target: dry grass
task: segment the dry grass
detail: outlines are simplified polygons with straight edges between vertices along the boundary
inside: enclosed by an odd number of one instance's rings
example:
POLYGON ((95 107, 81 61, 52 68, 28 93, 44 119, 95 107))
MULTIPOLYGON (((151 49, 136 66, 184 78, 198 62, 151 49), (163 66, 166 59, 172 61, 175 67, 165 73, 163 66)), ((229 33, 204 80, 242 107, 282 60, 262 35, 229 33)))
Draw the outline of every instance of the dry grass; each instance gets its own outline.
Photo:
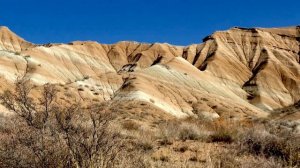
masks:
POLYGON ((243 168, 251 168, 255 167, 264 168, 282 168, 283 166, 277 159, 271 158, 260 157, 256 156, 246 155, 241 156, 236 153, 236 151, 232 150, 230 151, 224 151, 220 153, 213 155, 209 155, 206 162, 204 167, 215 168, 236 168, 234 167, 243 168))
POLYGON ((125 120, 127 121, 124 121, 122 125, 124 129, 129 130, 138 130, 140 126, 140 125, 135 122, 136 121, 129 120, 125 120))
POLYGON ((161 144, 165 144, 166 145, 171 144, 176 140, 186 141, 187 140, 198 140, 202 141, 207 139, 208 138, 210 133, 208 130, 204 129, 203 125, 200 124, 196 122, 192 122, 183 120, 173 120, 175 121, 170 121, 162 123, 158 126, 159 130, 159 135, 161 144))
POLYGON ((103 104, 94 105, 90 104, 86 108, 77 103, 60 105, 55 102, 56 98, 56 88, 52 85, 45 85, 41 93, 40 98, 35 99, 30 96, 33 87, 31 86, 29 81, 21 81, 16 84, 15 92, 7 91, 0 95, 1 103, 8 109, 14 113, 13 117, 4 119, 9 120, 5 126, 1 127, 0 144, 0 167, 40 167, 44 168, 53 167, 119 167, 123 166, 130 167, 134 167, 138 164, 141 166, 139 161, 140 157, 139 151, 125 145, 121 136, 116 130, 112 130, 110 126, 115 117, 103 104))
POLYGON ((231 134, 228 132, 224 130, 225 131, 221 131, 215 132, 211 135, 210 134, 209 141, 212 142, 218 142, 231 143, 233 142, 233 138, 231 134))
POLYGON ((276 129, 274 128, 255 128, 246 130, 240 133, 239 138, 236 143, 237 143, 237 149, 241 152, 245 152, 254 155, 268 158, 272 158, 276 159, 281 162, 282 165, 289 166, 300 166, 300 139, 299 135, 295 135, 291 134, 288 136, 282 136, 276 133, 272 133, 267 129, 276 129))
MULTIPOLYGON (((188 142, 184 141, 194 141, 199 143, 213 143, 220 144, 220 146, 224 146, 230 150, 223 149, 215 154, 206 158, 205 165, 204 167, 280 167, 296 167, 300 165, 300 136, 287 129, 282 129, 278 127, 278 123, 267 120, 261 121, 238 122, 230 120, 218 120, 210 122, 192 119, 187 119, 183 120, 169 121, 159 125, 160 136, 158 137, 159 145, 165 146, 165 148, 170 148, 176 142, 181 141, 187 145, 185 145, 173 148, 176 153, 186 153, 186 151, 193 152, 189 150, 188 142)), ((199 162, 199 158, 195 156, 191 156, 188 160, 188 162, 195 162, 200 166, 204 164, 199 162)), ((176 157, 174 154, 168 158, 176 157)))
POLYGON ((36 100, 29 96, 31 87, 21 83, 13 93, 8 91, 1 94, 0 99, 7 108, 15 112, 15 116, 11 119, 0 115, 0 167, 121 167, 208 167, 212 168, 235 167, 249 168, 256 167, 266 168, 273 167, 295 167, 300 166, 300 136, 296 134, 291 129, 285 128, 287 124, 266 120, 261 120, 245 122, 239 122, 231 120, 220 120, 208 121, 194 118, 167 120, 158 120, 154 123, 148 123, 128 115, 124 118, 117 120, 112 111, 103 104, 91 105, 87 103, 86 108, 77 104, 61 106, 54 102, 55 90, 50 85, 45 86, 40 98, 36 100))

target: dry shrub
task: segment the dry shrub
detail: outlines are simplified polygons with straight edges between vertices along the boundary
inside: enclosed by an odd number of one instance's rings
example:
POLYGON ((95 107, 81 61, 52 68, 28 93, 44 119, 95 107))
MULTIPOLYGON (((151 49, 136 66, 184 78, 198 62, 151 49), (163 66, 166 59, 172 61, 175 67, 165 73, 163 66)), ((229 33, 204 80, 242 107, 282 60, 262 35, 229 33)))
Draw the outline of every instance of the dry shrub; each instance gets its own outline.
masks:
POLYGON ((216 120, 210 123, 206 123, 206 128, 211 130, 212 134, 208 137, 207 142, 217 142, 230 143, 234 142, 235 139, 238 133, 242 128, 243 126, 239 123, 231 120, 219 119, 221 120, 216 120))
POLYGON ((197 156, 193 156, 189 158, 189 161, 196 162, 200 161, 199 160, 197 156))
POLYGON ((222 130, 218 130, 218 131, 213 133, 213 134, 209 136, 209 142, 218 142, 231 143, 233 142, 233 138, 231 133, 224 129, 222 130))
POLYGON ((189 120, 171 120, 173 121, 168 121, 163 123, 159 125, 159 129, 161 142, 162 145, 166 145, 171 144, 176 140, 180 140, 184 141, 189 140, 206 140, 210 133, 209 131, 205 129, 202 125, 197 122, 192 122, 189 120))
POLYGON ((231 168, 235 167, 246 168, 251 168, 255 167, 260 168, 281 168, 284 166, 277 160, 273 158, 269 158, 254 156, 244 155, 246 156, 241 156, 233 150, 228 150, 230 151, 223 151, 214 155, 209 155, 207 160, 206 167, 215 168, 231 168))
POLYGON ((257 155, 268 158, 274 158, 280 161, 283 165, 290 166, 300 166, 300 139, 299 135, 279 136, 277 134, 273 134, 263 127, 258 128, 256 127, 251 129, 246 130, 239 135, 238 144, 238 149, 241 152, 246 152, 255 155, 257 155))
POLYGON ((179 130, 179 139, 184 141, 187 140, 199 140, 199 139, 203 138, 203 134, 202 136, 201 131, 199 127, 193 124, 189 123, 182 123, 180 126, 178 132, 179 130))
POLYGON ((160 155, 152 158, 155 162, 156 161, 169 162, 170 160, 170 159, 167 155, 163 154, 160 155))
POLYGON ((141 126, 140 131, 137 132, 137 136, 139 136, 136 138, 134 147, 141 150, 144 153, 146 153, 154 149, 156 140, 155 134, 154 132, 142 127, 141 126))
MULTIPOLYGON (((167 122, 161 125, 160 130, 162 136, 161 137, 163 144, 172 144, 173 141, 180 140, 206 140, 206 142, 224 142, 230 151, 222 150, 216 155, 210 156, 210 161, 207 162, 207 167, 243 167, 247 168, 254 167, 264 167, 262 168, 272 167, 276 168, 281 167, 296 167, 300 165, 300 136, 292 132, 294 129, 285 128, 283 123, 278 124, 274 121, 266 120, 262 122, 256 120, 252 121, 241 122, 241 123, 230 120, 217 120, 212 122, 196 121, 193 119, 188 119, 184 120, 178 120, 167 122)), ((186 148, 179 148, 175 151, 184 152, 186 148)))
POLYGON ((174 142, 173 141, 177 139, 178 135, 178 130, 179 124, 176 122, 168 121, 159 125, 158 124, 159 129, 159 133, 160 143, 162 145, 170 145, 174 142))
POLYGON ((267 120, 258 121, 254 121, 251 123, 246 125, 224 120, 219 121, 215 121, 212 126, 213 130, 214 130, 212 135, 210 135, 208 142, 221 142, 230 143, 240 155, 254 155, 252 156, 265 160, 267 160, 265 165, 263 162, 256 163, 264 165, 262 167, 268 164, 272 165, 271 167, 289 166, 293 167, 300 165, 300 136, 293 133, 291 129, 282 128, 276 122, 267 120))
POLYGON ((56 90, 54 86, 48 84, 44 85, 40 98, 34 98, 30 96, 33 87, 31 86, 29 81, 21 80, 16 83, 15 91, 6 91, 0 95, 0 100, 3 105, 14 113, 11 124, 5 128, 10 130, 5 133, 0 135, 0 167, 39 167, 43 168, 50 167, 118 167, 123 166, 130 167, 138 163, 138 158, 132 156, 138 156, 134 150, 127 150, 119 134, 110 129, 110 124, 115 118, 110 111, 106 108, 105 104, 88 105, 89 108, 85 108, 78 103, 61 106, 56 102, 56 90))
POLYGON ((144 151, 148 151, 153 149, 154 147, 153 143, 149 141, 141 141, 137 143, 136 142, 136 147, 144 151))
POLYGON ((213 155, 209 155, 207 159, 206 167, 215 168, 228 168, 241 167, 241 164, 237 159, 236 155, 234 153, 226 151, 222 151, 222 153, 215 154, 213 155))
POLYGON ((188 146, 182 145, 184 146, 181 146, 174 148, 174 151, 183 153, 189 149, 188 146))
POLYGON ((125 123, 124 121, 122 125, 124 129, 129 130, 138 130, 140 126, 139 124, 138 124, 134 121, 130 120, 126 120, 125 123))
POLYGON ((274 168, 280 168, 285 167, 277 160, 273 158, 257 157, 258 156, 254 157, 249 156, 248 158, 244 159, 240 159, 242 167, 243 168, 274 168))

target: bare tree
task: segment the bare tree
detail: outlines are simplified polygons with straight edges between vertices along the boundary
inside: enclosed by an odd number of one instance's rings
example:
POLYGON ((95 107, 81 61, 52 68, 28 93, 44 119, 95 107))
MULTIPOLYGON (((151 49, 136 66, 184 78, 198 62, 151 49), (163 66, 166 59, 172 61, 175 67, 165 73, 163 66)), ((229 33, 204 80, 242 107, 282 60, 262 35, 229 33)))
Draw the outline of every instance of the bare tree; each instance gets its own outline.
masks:
POLYGON ((11 127, 11 131, 0 138, 0 167, 40 167, 44 168, 49 167, 115 167, 122 165, 122 160, 119 158, 124 158, 124 153, 125 149, 119 134, 115 133, 109 129, 110 124, 114 118, 112 114, 104 104, 93 105, 89 105, 88 108, 84 108, 77 102, 70 104, 66 104, 62 106, 56 103, 56 90, 54 85, 48 84, 44 85, 40 94, 33 97, 31 95, 33 87, 28 80, 18 80, 13 91, 6 91, 0 95, 0 101, 6 108, 14 113, 14 123, 11 127))
POLYGON ((117 156, 122 150, 123 145, 122 144, 119 135, 110 131, 108 127, 110 122, 113 118, 112 114, 108 112, 101 110, 101 106, 95 105, 86 113, 88 114, 77 111, 78 107, 74 106, 67 109, 63 112, 56 112, 56 119, 58 127, 58 131, 63 135, 63 139, 65 139, 66 145, 70 154, 70 162, 75 163, 77 167, 114 167, 117 162, 117 156))
POLYGON ((56 93, 53 86, 48 84, 44 85, 42 93, 42 97, 35 101, 31 96, 30 98, 30 93, 33 88, 29 81, 21 79, 23 80, 18 80, 15 84, 15 89, 12 91, 7 90, 2 94, 0 96, 0 100, 3 105, 9 110, 16 114, 14 128, 16 129, 13 131, 12 140, 13 144, 9 144, 15 147, 13 152, 19 155, 13 155, 12 158, 6 158, 6 161, 10 161, 16 159, 23 159, 22 163, 23 162, 28 162, 28 164, 16 165, 8 165, 11 166, 18 167, 26 165, 32 165, 29 167, 49 167, 48 165, 50 164, 49 155, 54 152, 52 148, 48 146, 54 143, 54 137, 48 136, 49 129, 50 128, 46 126, 49 121, 49 116, 52 110, 52 104, 56 93), (27 152, 26 158, 22 152, 23 151, 27 152))

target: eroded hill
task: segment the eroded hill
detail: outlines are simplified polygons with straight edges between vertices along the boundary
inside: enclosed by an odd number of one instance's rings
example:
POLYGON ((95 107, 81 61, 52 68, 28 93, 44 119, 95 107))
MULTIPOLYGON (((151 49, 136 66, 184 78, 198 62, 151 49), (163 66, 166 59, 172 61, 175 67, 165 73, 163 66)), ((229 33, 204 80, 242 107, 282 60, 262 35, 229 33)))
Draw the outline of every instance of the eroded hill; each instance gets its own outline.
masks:
POLYGON ((55 83, 60 90, 60 99, 65 100, 72 95, 78 100, 93 101, 97 102, 110 101, 112 107, 118 110, 134 111, 136 113, 150 113, 154 115, 176 117, 180 118, 189 116, 202 117, 211 119, 220 117, 239 118, 265 117, 274 110, 292 105, 300 100, 300 27, 276 28, 265 29, 261 28, 233 28, 229 30, 216 32, 204 38, 203 43, 184 47, 161 43, 150 44, 125 41, 110 45, 90 41, 86 42, 77 41, 66 44, 51 44, 39 45, 28 42, 18 36, 5 27, 0 27, 0 58, 1 90, 9 88, 16 79, 22 77, 28 78, 38 86, 47 83, 55 83))

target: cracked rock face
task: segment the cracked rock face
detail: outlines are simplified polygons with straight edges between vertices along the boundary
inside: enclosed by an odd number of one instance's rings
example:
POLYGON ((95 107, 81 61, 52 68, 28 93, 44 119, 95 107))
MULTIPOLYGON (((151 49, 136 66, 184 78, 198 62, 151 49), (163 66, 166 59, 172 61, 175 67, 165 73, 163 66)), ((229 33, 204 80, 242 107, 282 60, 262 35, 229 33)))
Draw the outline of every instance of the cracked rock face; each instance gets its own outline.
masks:
POLYGON ((201 44, 196 44, 184 47, 161 43, 150 44, 125 41, 110 45, 90 41, 86 42, 78 41, 66 44, 56 44, 36 45, 22 39, 5 27, 0 27, 0 72, 2 85, 0 90, 10 87, 17 77, 27 77, 38 86, 47 83, 53 83, 63 88, 61 93, 76 95, 79 99, 101 102, 110 100, 113 106, 135 109, 139 111, 146 111, 151 108, 151 113, 173 116, 180 118, 190 116, 210 118, 228 117, 232 118, 265 117, 274 110, 292 105, 300 100, 300 27, 295 27, 266 29, 262 28, 233 28, 227 31, 218 31, 205 38, 201 44), (148 108, 141 108, 145 103, 148 108))

